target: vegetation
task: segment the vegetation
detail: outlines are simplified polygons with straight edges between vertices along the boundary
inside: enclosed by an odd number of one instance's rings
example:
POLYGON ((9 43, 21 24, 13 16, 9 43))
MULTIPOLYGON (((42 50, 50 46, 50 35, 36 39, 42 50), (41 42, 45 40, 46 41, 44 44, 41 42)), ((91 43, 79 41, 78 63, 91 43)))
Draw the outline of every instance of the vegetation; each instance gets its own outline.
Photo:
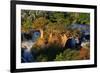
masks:
POLYGON ((68 12, 56 12, 44 11, 40 11, 36 10, 38 11, 32 10, 23 10, 21 11, 21 15, 22 23, 21 21, 22 29, 25 31, 27 31, 32 28, 40 28, 45 30, 43 31, 53 31, 55 28, 55 30, 59 30, 59 28, 61 32, 67 29, 68 25, 79 23, 77 24, 89 24, 90 20, 90 16, 89 18, 90 15, 87 13, 82 13, 68 12))

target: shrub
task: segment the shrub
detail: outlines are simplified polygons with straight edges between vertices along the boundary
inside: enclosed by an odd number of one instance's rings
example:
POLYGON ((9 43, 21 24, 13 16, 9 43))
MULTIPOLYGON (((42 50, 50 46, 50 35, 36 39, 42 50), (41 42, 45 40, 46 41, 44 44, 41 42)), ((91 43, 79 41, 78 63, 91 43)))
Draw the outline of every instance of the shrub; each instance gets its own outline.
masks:
POLYGON ((78 60, 79 58, 79 51, 77 50, 66 49, 65 51, 57 55, 56 56, 55 61, 59 61, 72 60, 78 60))

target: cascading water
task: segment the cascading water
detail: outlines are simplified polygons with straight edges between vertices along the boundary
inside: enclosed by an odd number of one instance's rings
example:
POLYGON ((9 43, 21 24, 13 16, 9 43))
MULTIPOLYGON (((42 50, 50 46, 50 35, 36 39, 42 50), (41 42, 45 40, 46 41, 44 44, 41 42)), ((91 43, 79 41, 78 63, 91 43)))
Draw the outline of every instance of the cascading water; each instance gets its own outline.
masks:
POLYGON ((22 37, 24 38, 21 43, 22 48, 23 47, 27 47, 29 51, 35 43, 36 41, 40 36, 40 32, 34 32, 33 34, 32 32, 31 38, 27 39, 25 35, 23 33, 22 37))
POLYGON ((34 45, 37 39, 39 38, 40 34, 39 32, 34 32, 34 33, 32 33, 31 35, 30 34, 25 34, 24 32, 21 36, 22 37, 22 40, 21 40, 21 49, 22 51, 21 52, 22 55, 21 55, 21 60, 23 63, 26 63, 26 62, 34 62, 36 60, 34 59, 35 54, 31 52, 31 49, 33 45, 34 45), (25 34, 25 35, 24 34, 25 34), (25 36, 26 35, 26 36, 25 36))

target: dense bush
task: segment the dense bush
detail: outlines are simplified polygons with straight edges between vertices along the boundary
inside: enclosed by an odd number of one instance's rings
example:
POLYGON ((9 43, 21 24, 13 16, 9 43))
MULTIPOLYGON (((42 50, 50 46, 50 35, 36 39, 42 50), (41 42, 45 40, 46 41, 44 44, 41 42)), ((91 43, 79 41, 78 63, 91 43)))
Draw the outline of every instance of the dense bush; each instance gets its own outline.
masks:
POLYGON ((57 55, 56 56, 55 61, 59 61, 72 60, 78 60, 79 58, 79 52, 80 51, 76 50, 67 49, 61 53, 57 55))
POLYGON ((55 12, 47 11, 43 11, 35 10, 37 11, 33 10, 22 10, 21 13, 21 17, 22 23, 21 21, 22 29, 22 30, 27 31, 31 28, 40 28, 45 30, 46 31, 50 29, 50 30, 54 30, 56 27, 56 30, 59 30, 60 28, 60 32, 62 30, 66 30, 66 29, 69 25, 77 23, 80 24, 89 24, 90 22, 90 15, 87 13, 82 13, 68 12, 55 12))

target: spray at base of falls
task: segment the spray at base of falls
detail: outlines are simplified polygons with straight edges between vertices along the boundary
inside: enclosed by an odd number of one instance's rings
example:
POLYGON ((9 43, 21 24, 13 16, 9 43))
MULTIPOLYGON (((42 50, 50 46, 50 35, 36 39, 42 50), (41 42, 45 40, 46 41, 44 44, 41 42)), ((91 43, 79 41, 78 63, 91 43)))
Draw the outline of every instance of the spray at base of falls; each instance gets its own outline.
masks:
POLYGON ((21 46, 21 48, 23 48, 27 47, 27 51, 30 51, 32 47, 32 46, 36 43, 30 40, 28 41, 22 41, 21 46))

